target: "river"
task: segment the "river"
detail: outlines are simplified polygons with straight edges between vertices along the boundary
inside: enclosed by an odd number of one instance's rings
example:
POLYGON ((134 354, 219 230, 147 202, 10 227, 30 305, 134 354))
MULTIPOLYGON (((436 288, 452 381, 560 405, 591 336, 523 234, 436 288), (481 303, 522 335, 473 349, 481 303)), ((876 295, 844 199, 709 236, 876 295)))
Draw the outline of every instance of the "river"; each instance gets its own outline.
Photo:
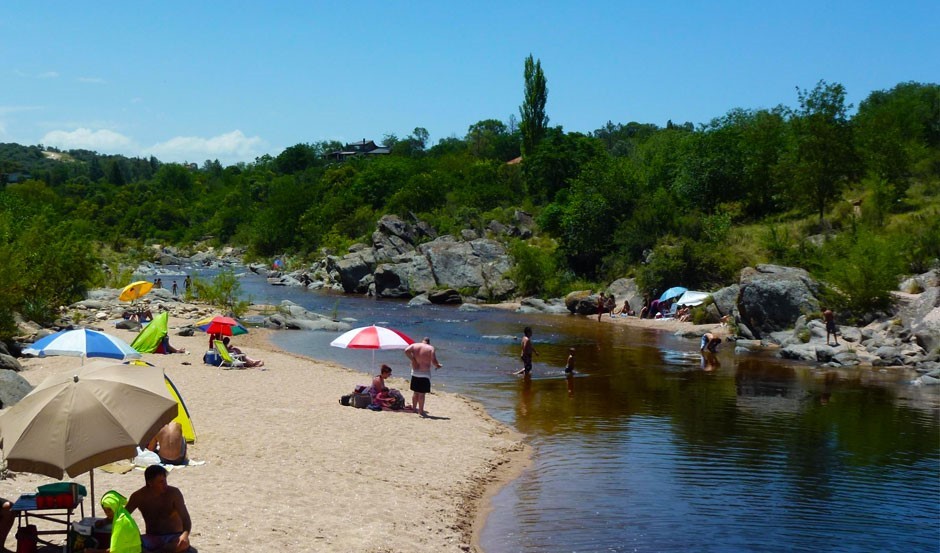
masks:
MULTIPOLYGON (((285 298, 316 312, 355 320, 354 326, 377 324, 398 328, 416 339, 429 335, 445 368, 435 375, 434 388, 463 394, 480 402, 493 417, 523 432, 535 450, 533 466, 498 494, 480 540, 486 552, 646 552, 939 551, 940 543, 940 387, 915 388, 897 371, 866 368, 847 370, 797 364, 758 354, 736 355, 729 343, 720 347, 717 365, 705 367, 696 342, 665 332, 599 323, 593 318, 556 315, 526 315, 497 310, 465 311, 449 306, 408 307, 403 303, 270 286, 250 272, 241 278, 244 295, 256 303, 276 303, 285 298), (531 380, 510 374, 519 367, 519 342, 524 326, 531 326, 538 351, 531 380), (568 349, 574 347, 578 374, 566 379, 563 370, 568 349)), ((288 331, 275 333, 274 343, 283 349, 373 373, 373 353, 332 348, 328 345, 337 333, 288 331)), ((376 352, 375 363, 387 362, 402 372, 406 361, 399 351, 376 352)), ((433 394, 426 405, 433 415, 433 394)))

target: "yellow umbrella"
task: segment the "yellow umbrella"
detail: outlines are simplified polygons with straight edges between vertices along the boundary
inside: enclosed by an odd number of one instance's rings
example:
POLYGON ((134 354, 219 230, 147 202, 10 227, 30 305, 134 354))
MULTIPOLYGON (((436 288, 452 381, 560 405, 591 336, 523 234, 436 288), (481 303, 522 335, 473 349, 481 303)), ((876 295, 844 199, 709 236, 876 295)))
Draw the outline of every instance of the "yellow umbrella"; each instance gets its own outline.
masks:
POLYGON ((133 301, 148 293, 153 288, 153 283, 148 281, 136 281, 123 288, 118 298, 123 301, 133 301))

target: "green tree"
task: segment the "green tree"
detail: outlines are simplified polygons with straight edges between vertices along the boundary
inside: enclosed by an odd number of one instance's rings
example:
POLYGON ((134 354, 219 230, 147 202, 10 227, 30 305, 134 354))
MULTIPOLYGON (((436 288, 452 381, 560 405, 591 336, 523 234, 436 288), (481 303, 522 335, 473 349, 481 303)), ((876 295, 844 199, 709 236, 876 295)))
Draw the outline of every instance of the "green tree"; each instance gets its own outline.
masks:
POLYGON ((808 201, 822 220, 826 209, 841 193, 848 180, 856 171, 856 159, 847 111, 853 106, 845 104, 845 88, 840 84, 830 84, 821 80, 811 92, 797 88, 800 107, 790 121, 793 132, 794 143, 790 159, 791 175, 796 194, 808 201))
POLYGON ((525 59, 524 76, 525 89, 523 103, 520 109, 520 128, 522 136, 522 155, 527 156, 534 152, 536 147, 543 138, 549 120, 545 110, 548 94, 546 79, 541 67, 540 60, 535 61, 531 54, 525 59))

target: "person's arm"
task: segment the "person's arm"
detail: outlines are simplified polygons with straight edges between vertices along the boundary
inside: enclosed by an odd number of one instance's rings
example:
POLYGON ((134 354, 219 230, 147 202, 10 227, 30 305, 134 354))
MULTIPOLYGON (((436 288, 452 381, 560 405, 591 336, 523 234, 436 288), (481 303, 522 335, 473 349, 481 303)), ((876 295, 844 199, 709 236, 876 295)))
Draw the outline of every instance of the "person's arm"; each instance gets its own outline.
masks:
MULTIPOLYGON (((129 498, 124 508, 130 513, 131 513, 138 508, 139 500, 139 492, 133 492, 129 498)), ((148 444, 148 449, 150 447, 148 444)))
POLYGON ((440 368, 443 366, 439 362, 436 357, 436 351, 432 351, 432 362, 436 368, 440 368))
POLYGON ((181 519, 183 530, 179 539, 180 545, 188 548, 190 544, 189 539, 191 528, 191 519, 182 494, 177 488, 176 492, 177 498, 176 505, 176 509, 181 519))

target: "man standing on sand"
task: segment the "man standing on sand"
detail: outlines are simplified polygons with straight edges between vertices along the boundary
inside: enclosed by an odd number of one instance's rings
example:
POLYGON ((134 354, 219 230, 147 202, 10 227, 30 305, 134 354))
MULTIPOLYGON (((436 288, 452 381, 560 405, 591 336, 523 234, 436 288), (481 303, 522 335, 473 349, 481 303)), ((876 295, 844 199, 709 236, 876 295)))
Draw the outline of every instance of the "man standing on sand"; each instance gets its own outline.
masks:
POLYGON ((834 314, 832 310, 827 307, 823 312, 823 316, 826 328, 827 340, 827 345, 829 345, 829 339, 830 333, 835 340, 835 345, 838 346, 839 345, 838 341, 837 332, 836 326, 834 320, 834 314))
POLYGON ((424 408, 426 394, 430 392, 431 372, 432 364, 439 370, 442 366, 436 358, 435 348, 431 346, 429 337, 424 337, 422 342, 410 344, 404 351, 405 356, 409 358, 412 366, 410 388, 413 392, 412 407, 422 416, 426 415, 424 408))
POLYGON ((190 546, 189 537, 191 529, 191 520, 180 489, 167 485, 167 470, 160 465, 150 465, 145 471, 145 486, 134 492, 130 497, 125 507, 130 514, 137 508, 144 517, 146 532, 141 537, 144 552, 177 553, 187 551, 190 546))

